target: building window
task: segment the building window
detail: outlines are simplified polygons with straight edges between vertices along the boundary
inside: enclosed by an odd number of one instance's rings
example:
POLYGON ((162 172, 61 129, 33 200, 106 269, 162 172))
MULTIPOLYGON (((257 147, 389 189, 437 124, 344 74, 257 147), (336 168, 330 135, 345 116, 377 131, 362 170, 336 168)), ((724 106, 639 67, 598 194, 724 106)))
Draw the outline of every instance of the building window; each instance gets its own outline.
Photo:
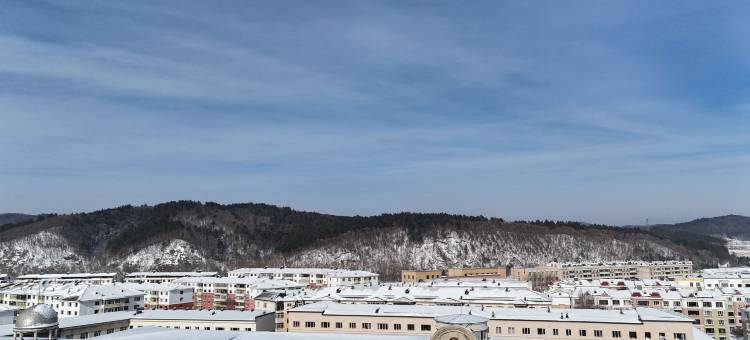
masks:
POLYGON ((647 339, 651 339, 651 332, 645 332, 644 335, 645 338, 647 339))
POLYGON ((629 339, 637 339, 637 332, 631 331, 629 333, 629 339))
POLYGON ((522 328, 522 334, 526 335, 530 334, 530 328, 522 328))
POLYGON ((252 328, 245 328, 245 331, 252 331, 252 328))
POLYGON ((584 329, 580 330, 579 331, 579 336, 584 337, 588 336, 587 335, 587 334, 586 330, 582 330, 584 329))
POLYGON ((515 328, 513 327, 508 327, 508 334, 515 334, 515 328))
POLYGON ((545 335, 546 333, 546 329, 542 328, 537 328, 537 334, 540 335, 545 335))
POLYGON ((553 335, 557 336, 558 334, 559 336, 559 330, 557 329, 553 329, 553 335))
POLYGON ((381 330, 388 330, 388 324, 386 323, 378 323, 378 329, 381 330))
POLYGON ((339 329, 343 328, 343 323, 341 322, 336 322, 335 324, 335 328, 339 329))
POLYGON ((300 322, 298 321, 293 321, 293 327, 300 327, 300 322))
POLYGON ((371 329, 371 324, 369 323, 362 323, 362 329, 371 329))
POLYGON ((219 331, 223 331, 226 329, 223 327, 216 327, 216 330, 219 331))
POLYGON ((431 325, 422 324, 421 327, 421 331, 431 331, 431 325))
POLYGON ((721 302, 716 302, 715 305, 716 308, 723 308, 723 303, 721 302))
POLYGON ((502 334, 502 327, 496 327, 495 332, 497 334, 502 334))
POLYGON ((712 307, 712 306, 711 302, 703 302, 702 305, 704 308, 708 308, 712 307))
POLYGON ((321 322, 321 327, 324 328, 330 328, 330 322, 321 322))
POLYGON ((415 325, 413 324, 407 324, 407 330, 410 331, 414 331, 415 329, 415 325))
POLYGON ((233 328, 235 327, 229 329, 232 331, 238 331, 241 329, 239 328, 233 328))
POLYGON ((305 328, 314 328, 316 325, 316 323, 311 321, 307 321, 306 323, 305 321, 305 328))
POLYGON ((572 336, 572 330, 570 329, 566 329, 565 331, 565 335, 568 336, 572 336))
POLYGON ((675 340, 685 340, 686 338, 686 334, 684 333, 674 333, 673 335, 675 340))
POLYGON ((615 338, 621 338, 621 331, 612 331, 612 337, 615 338))
POLYGON ((401 324, 394 324, 393 326, 394 330, 401 330, 401 324))
POLYGON ((349 323, 349 328, 351 329, 355 329, 356 327, 356 323, 352 322, 349 323))
POLYGON ((597 337, 602 337, 603 335, 603 331, 601 330, 594 330, 594 336, 597 337))

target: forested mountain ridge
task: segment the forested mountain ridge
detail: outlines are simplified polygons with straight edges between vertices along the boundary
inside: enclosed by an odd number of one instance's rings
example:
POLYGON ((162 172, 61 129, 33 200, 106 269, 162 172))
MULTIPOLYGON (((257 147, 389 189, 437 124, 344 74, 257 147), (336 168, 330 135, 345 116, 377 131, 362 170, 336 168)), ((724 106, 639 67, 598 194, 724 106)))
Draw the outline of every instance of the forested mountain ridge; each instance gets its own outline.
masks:
POLYGON ((700 267, 736 260, 713 238, 686 239, 648 231, 568 222, 534 221, 507 222, 498 218, 444 214, 405 213, 370 216, 339 216, 300 211, 266 204, 223 204, 178 201, 149 206, 125 206, 86 213, 63 215, 41 215, 30 221, 0 225, 0 272, 16 273, 109 270, 231 269, 236 267, 269 265, 314 266, 367 269, 382 273, 387 278, 395 278, 402 268, 431 268, 449 266, 529 265, 551 261, 642 259, 646 260, 691 259, 700 267))
POLYGON ((685 232, 715 236, 720 237, 733 238, 750 241, 750 217, 738 215, 727 215, 723 216, 708 218, 702 218, 687 222, 668 225, 658 225, 653 227, 654 230, 664 230, 685 232))

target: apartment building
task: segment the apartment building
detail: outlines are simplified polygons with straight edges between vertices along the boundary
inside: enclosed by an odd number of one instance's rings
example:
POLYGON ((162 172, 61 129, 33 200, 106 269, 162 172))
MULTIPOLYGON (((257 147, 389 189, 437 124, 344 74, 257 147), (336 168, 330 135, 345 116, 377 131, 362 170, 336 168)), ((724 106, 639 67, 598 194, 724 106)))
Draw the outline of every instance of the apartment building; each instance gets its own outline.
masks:
POLYGON ((486 278, 506 278, 508 275, 508 267, 504 267, 481 268, 450 268, 444 271, 442 270, 402 270, 401 275, 401 282, 407 283, 420 282, 438 279, 442 277, 449 278, 485 277, 486 278))
POLYGON ((124 311, 133 311, 143 306, 145 293, 112 284, 106 285, 99 285, 68 283, 43 284, 39 283, 19 283, 0 290, 0 303, 21 308, 27 308, 39 304, 51 305, 60 317, 68 317, 124 311))
POLYGON ((409 282, 420 282, 437 279, 443 276, 442 270, 401 270, 401 281, 406 283, 409 282))
POLYGON ((129 289, 145 293, 143 307, 146 309, 193 309, 194 298, 193 296, 194 288, 192 287, 170 283, 116 283, 115 285, 129 289))
POLYGON ((594 339, 599 337, 612 339, 621 338, 629 339, 682 340, 704 339, 699 330, 692 326, 692 319, 682 315, 649 308, 639 308, 628 310, 553 309, 541 308, 495 308, 440 306, 419 306, 387 305, 341 304, 326 302, 320 302, 291 309, 288 313, 289 332, 403 335, 414 335, 431 336, 440 329, 440 322, 447 316, 476 316, 475 322, 481 322, 481 318, 485 319, 487 332, 490 337, 511 337, 515 339, 594 339))
MULTIPOLYGON (((244 333, 273 330, 273 314, 234 311, 162 310, 148 310, 144 311, 115 312, 111 313, 81 316, 57 319, 46 315, 41 315, 37 318, 32 315, 30 319, 39 321, 39 326, 53 333, 53 338, 66 339, 83 339, 108 335, 135 329, 157 329, 188 330, 192 332, 199 332, 204 336, 200 339, 215 339, 217 334, 233 331, 244 333), (53 320, 58 325, 50 324, 53 320)), ((11 339, 15 333, 25 333, 16 330, 10 325, 0 326, 0 339, 11 339)), ((37 325, 24 324, 24 328, 33 328, 37 325)))
POLYGON ((40 282, 49 283, 64 283, 73 282, 91 284, 110 284, 116 281, 117 273, 76 273, 72 274, 28 274, 17 277, 15 281, 18 282, 36 283, 40 282))
POLYGON ((507 277, 508 268, 503 266, 504 267, 478 268, 449 268, 447 271, 447 275, 449 278, 468 277, 486 277, 503 278, 507 277))
POLYGON ((656 261, 652 262, 636 261, 615 261, 617 262, 581 263, 550 263, 545 266, 549 268, 553 268, 558 270, 560 279, 564 280, 569 279, 626 279, 630 278, 649 279, 662 279, 678 277, 685 277, 693 273, 693 265, 691 261, 656 261))
POLYGON ((135 272, 127 274, 124 279, 124 282, 129 283, 152 283, 156 284, 165 283, 169 283, 177 279, 189 277, 218 277, 218 272, 207 272, 197 271, 195 272, 135 272))
POLYGON ((305 285, 291 281, 253 278, 235 277, 188 277, 175 280, 173 283, 193 288, 193 304, 194 308, 240 310, 255 310, 255 304, 254 297, 266 291, 279 291, 301 289, 305 287, 305 285))
POLYGON ((746 292, 741 292, 734 289, 725 291, 719 289, 698 291, 670 288, 635 290, 600 289, 600 288, 591 290, 575 299, 577 306, 611 309, 617 309, 643 307, 655 308, 682 314, 692 319, 694 325, 716 340, 726 340, 741 333, 741 310, 746 307, 750 297, 746 292))
POLYGON ((228 273, 228 277, 257 278, 263 278, 277 280, 287 280, 306 285, 310 287, 329 286, 354 285, 377 284, 378 280, 379 274, 366 271, 337 269, 315 268, 273 268, 266 267, 262 268, 244 268, 233 270, 228 273))

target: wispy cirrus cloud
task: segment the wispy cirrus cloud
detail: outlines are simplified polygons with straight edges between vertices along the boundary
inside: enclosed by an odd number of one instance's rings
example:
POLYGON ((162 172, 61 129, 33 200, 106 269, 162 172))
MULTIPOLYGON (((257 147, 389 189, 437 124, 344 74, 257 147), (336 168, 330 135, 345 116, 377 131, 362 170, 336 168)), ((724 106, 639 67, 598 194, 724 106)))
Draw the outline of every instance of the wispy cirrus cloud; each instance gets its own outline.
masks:
POLYGON ((462 212, 517 218, 558 218, 610 223, 638 223, 645 216, 664 222, 731 212, 747 214, 750 165, 747 47, 741 3, 702 3, 600 2, 581 9, 571 4, 481 2, 465 6, 443 3, 316 3, 294 2, 261 4, 182 2, 177 7, 148 2, 8 2, 0 13, 0 195, 0 211, 79 211, 126 203, 154 202, 179 198, 225 201, 262 201, 336 213, 361 214, 403 210, 462 212))

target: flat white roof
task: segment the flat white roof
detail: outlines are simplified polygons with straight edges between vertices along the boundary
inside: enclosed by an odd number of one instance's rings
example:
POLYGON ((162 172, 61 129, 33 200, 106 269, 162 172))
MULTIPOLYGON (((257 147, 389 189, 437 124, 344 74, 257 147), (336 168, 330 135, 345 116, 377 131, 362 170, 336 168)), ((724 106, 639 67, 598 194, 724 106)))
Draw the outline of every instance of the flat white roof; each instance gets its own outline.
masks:
POLYGON ((137 278, 144 277, 142 278, 159 277, 199 277, 214 276, 218 275, 218 272, 203 272, 200 271, 196 272, 136 272, 130 273, 125 276, 128 278, 137 278))
POLYGON ((182 284, 202 283, 203 284, 245 284, 260 289, 272 289, 295 288, 301 288, 305 285, 288 280, 279 280, 260 278, 221 277, 185 277, 174 280, 173 283, 182 284))
POLYGON ((142 291, 167 291, 188 289, 192 291, 193 288, 189 286, 173 283, 115 283, 115 285, 133 290, 142 291))
POLYGON ((114 273, 73 273, 71 274, 28 274, 17 277, 18 280, 22 280, 37 279, 41 280, 48 279, 67 279, 90 278, 113 278, 118 274, 114 273))
POLYGON ((639 324, 643 321, 659 321, 692 322, 692 319, 681 314, 667 312, 649 308, 639 308, 621 311, 613 310, 587 309, 556 309, 538 308, 491 308, 448 306, 440 306, 382 305, 354 304, 342 304, 327 302, 319 302, 294 308, 290 312, 313 312, 328 315, 388 316, 434 317, 452 314, 466 314, 470 312, 474 315, 482 316, 495 320, 522 320, 576 322, 613 323, 639 324))
POLYGON ((103 339, 144 340, 258 340, 349 340, 353 339, 364 340, 430 340, 429 336, 372 335, 356 334, 318 333, 284 332, 260 332, 256 331, 248 332, 224 331, 180 330, 155 327, 141 327, 98 337, 103 339))
POLYGON ((133 319, 156 320, 190 320, 221 321, 254 321, 255 318, 272 312, 267 313, 258 311, 259 312, 231 310, 150 310, 145 310, 138 314, 130 313, 133 319))
POLYGON ((143 292, 131 289, 116 284, 107 284, 103 285, 83 283, 70 283, 54 283, 50 284, 32 283, 22 283, 11 285, 0 290, 0 292, 8 294, 18 294, 50 296, 58 296, 62 299, 69 300, 78 300, 82 301, 108 299, 113 299, 140 296, 144 296, 143 292))
POLYGON ((454 286, 402 286, 376 285, 374 286, 332 287, 308 291, 300 298, 304 300, 353 300, 380 299, 386 301, 396 300, 409 301, 424 301, 453 299, 457 302, 468 302, 475 301, 479 303, 483 301, 501 303, 529 304, 551 302, 551 297, 544 293, 534 291, 527 288, 492 287, 454 286))
POLYGON ((304 274, 325 275, 329 277, 364 277, 379 276, 379 274, 367 271, 357 270, 336 269, 326 268, 289 268, 285 267, 281 268, 275 267, 269 267, 267 268, 241 268, 230 271, 230 273, 245 274, 304 274))

